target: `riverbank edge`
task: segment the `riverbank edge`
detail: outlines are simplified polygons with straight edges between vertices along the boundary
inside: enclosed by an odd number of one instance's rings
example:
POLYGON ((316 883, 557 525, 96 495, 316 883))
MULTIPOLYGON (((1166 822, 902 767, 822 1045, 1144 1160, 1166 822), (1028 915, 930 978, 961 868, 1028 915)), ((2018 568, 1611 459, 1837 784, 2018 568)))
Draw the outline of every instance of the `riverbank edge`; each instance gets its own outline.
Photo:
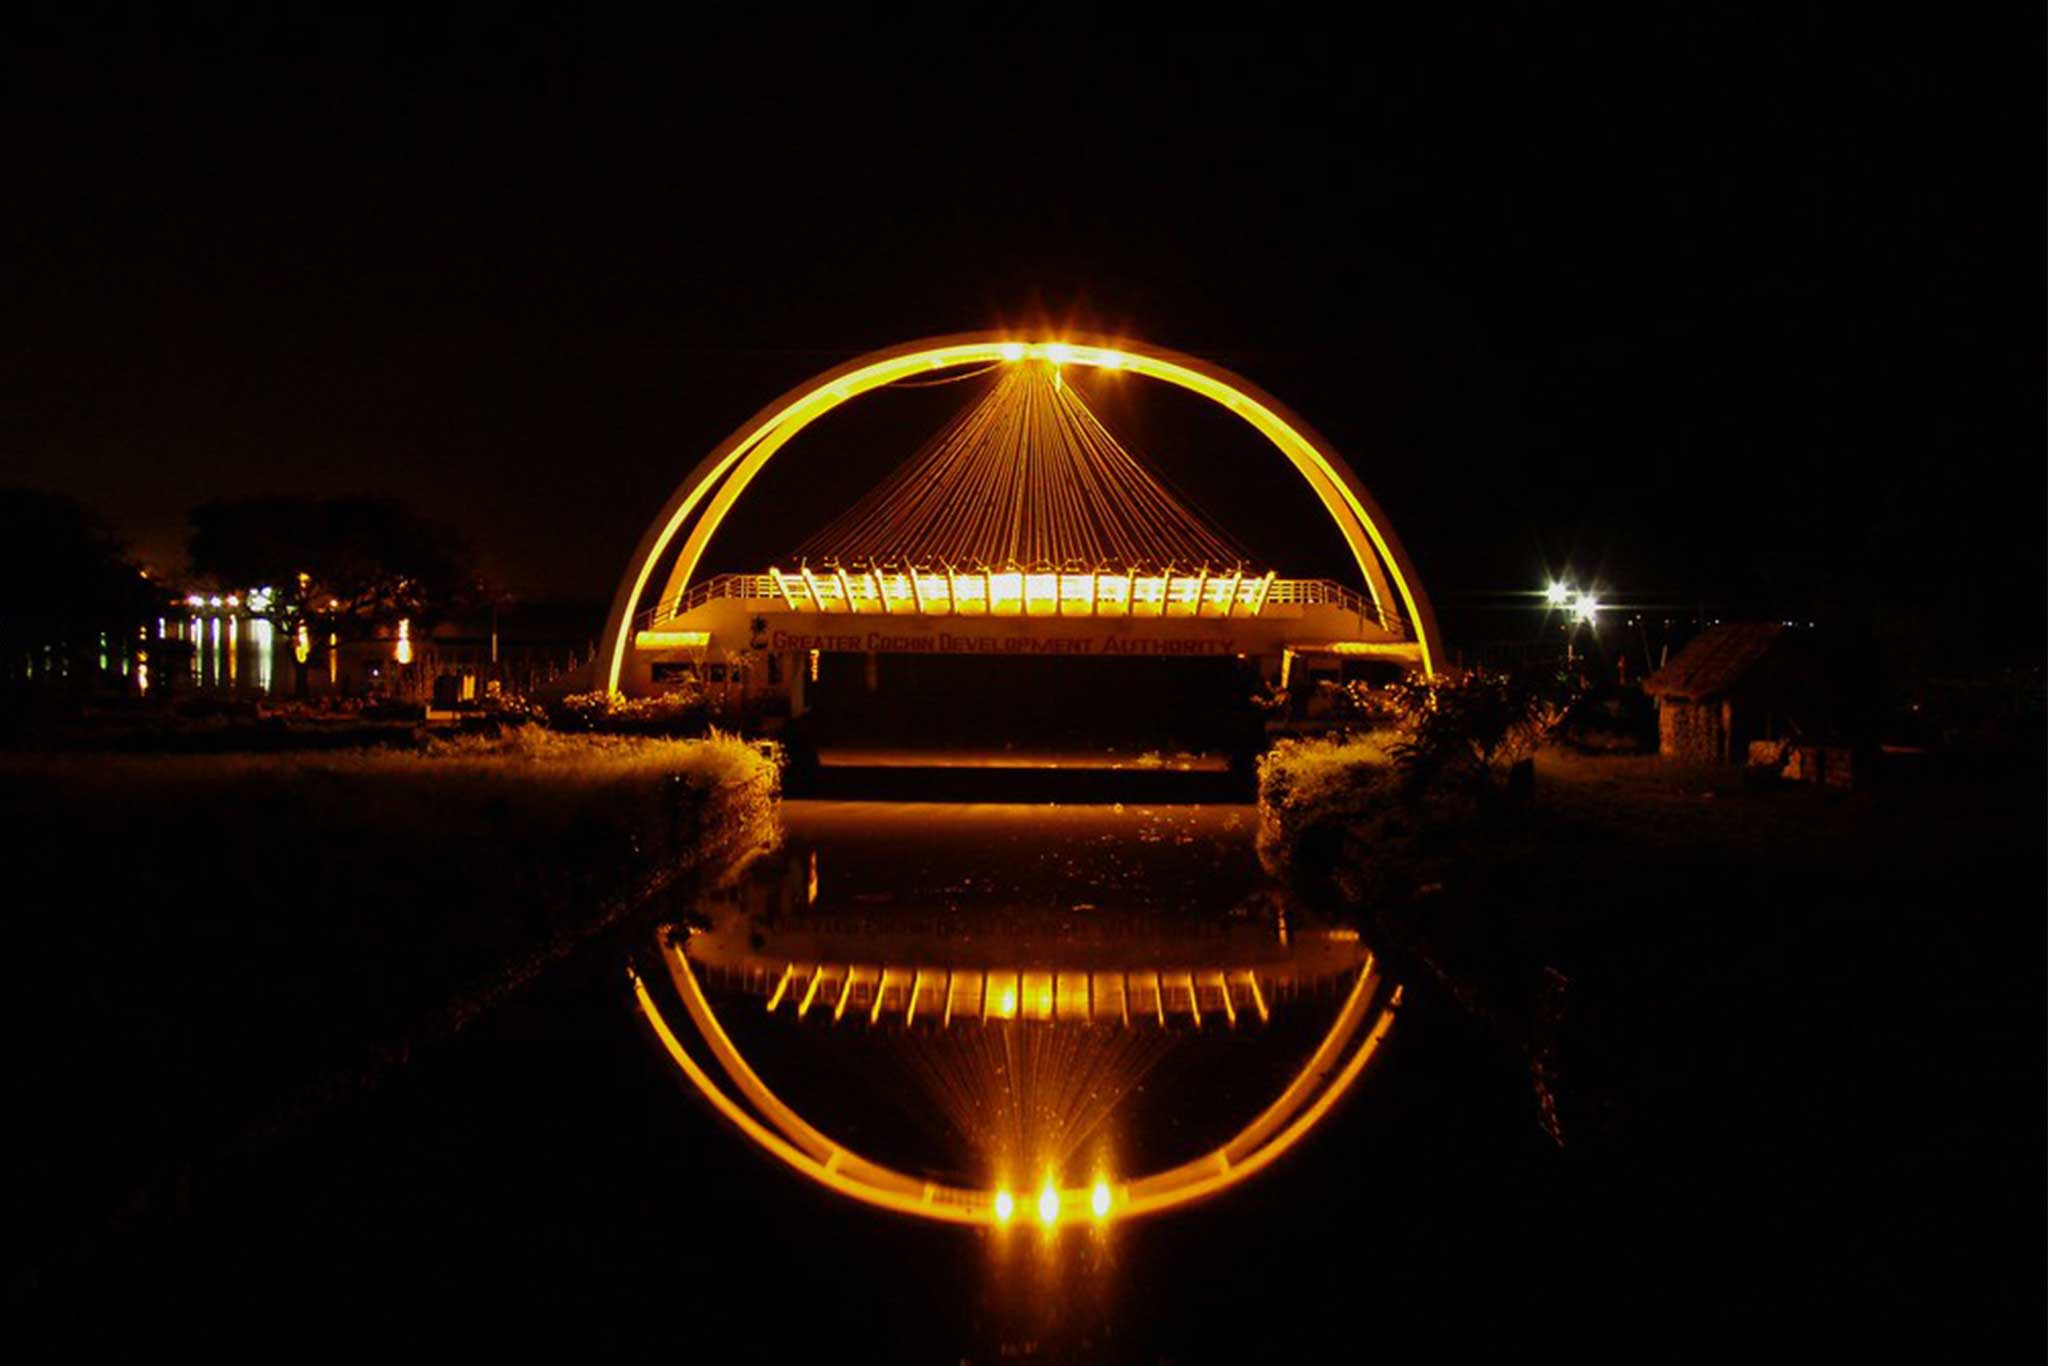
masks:
MULTIPOLYGON (((669 905, 725 878, 779 841, 780 759, 772 750, 723 735, 697 740, 549 736, 536 747, 531 736, 429 747, 429 751, 373 749, 336 753, 233 756, 234 769, 298 769, 324 789, 317 801, 331 804, 355 785, 366 799, 380 776, 432 789, 431 804, 489 808, 499 822, 528 794, 548 788, 551 770, 613 763, 616 781, 570 782, 596 819, 616 818, 622 797, 642 816, 624 842, 639 859, 614 860, 618 846, 581 845, 574 866, 505 920, 506 938, 493 949, 488 967, 468 973, 441 999, 413 1010, 398 1029, 361 1031, 343 1060, 316 1068, 244 1110, 233 1125, 161 1155, 135 1180, 103 1188, 118 1193, 94 1215, 76 1222, 8 1271, 10 1303, 31 1299, 45 1279, 90 1262, 105 1243, 193 1213, 217 1172, 248 1163, 339 1110, 369 1099, 394 1072, 442 1048, 546 974, 658 904, 669 905)), ((108 757, 125 787, 148 768, 168 786, 235 788, 246 773, 217 772, 223 756, 108 757)), ((19 801, 51 775, 52 756, 14 756, 0 762, 0 780, 19 801)), ((384 870, 423 869, 436 858, 431 842, 399 820, 389 830, 399 848, 384 870)), ((477 890, 480 902, 533 890, 521 877, 531 864, 511 863, 502 888, 477 890)), ((76 769, 80 755, 60 761, 76 769)))

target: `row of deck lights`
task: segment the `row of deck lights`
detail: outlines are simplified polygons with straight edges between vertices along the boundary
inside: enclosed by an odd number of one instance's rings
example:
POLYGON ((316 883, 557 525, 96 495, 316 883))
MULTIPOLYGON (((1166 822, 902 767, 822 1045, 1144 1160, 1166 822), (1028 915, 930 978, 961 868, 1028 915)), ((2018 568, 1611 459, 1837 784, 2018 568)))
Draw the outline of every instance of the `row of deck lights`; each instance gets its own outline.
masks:
POLYGON ((1212 577, 1206 568, 1194 575, 1139 575, 1135 569, 1122 573, 1007 570, 852 572, 837 566, 820 573, 804 565, 794 575, 772 567, 769 572, 782 596, 796 609, 801 597, 821 610, 832 601, 851 611, 865 605, 878 605, 881 611, 999 615, 1134 614, 1142 607, 1153 607, 1163 616, 1172 605, 1198 615, 1206 606, 1229 616, 1241 609, 1248 615, 1258 615, 1273 587, 1277 572, 1249 579, 1241 568, 1212 577))

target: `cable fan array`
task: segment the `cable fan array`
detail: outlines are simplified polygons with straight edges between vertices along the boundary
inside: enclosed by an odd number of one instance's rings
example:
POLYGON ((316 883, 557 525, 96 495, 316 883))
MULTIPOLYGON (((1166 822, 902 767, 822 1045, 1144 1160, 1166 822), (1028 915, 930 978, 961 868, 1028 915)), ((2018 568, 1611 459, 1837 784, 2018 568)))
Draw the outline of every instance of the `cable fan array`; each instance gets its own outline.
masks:
POLYGON ((1248 554, 1190 509, 1106 429, 1055 364, 1003 365, 995 382, 890 476, 798 548, 796 573, 770 569, 791 605, 826 610, 1026 614, 1059 613, 1256 614, 1274 577, 1247 572, 1248 554))

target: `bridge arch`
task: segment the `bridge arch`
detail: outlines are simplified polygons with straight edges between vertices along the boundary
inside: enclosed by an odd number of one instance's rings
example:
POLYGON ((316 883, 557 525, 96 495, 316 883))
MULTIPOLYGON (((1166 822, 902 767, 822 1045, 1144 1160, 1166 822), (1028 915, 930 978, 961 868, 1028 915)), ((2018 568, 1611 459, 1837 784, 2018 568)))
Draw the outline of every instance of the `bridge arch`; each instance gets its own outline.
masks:
POLYGON ((965 365, 1030 359, 1132 372, 1185 388, 1237 414, 1279 450, 1311 487, 1350 548, 1376 608, 1385 613, 1397 605, 1414 630, 1424 675, 1435 673, 1441 652, 1435 614, 1412 561, 1364 483, 1329 443, 1270 394, 1222 367, 1189 355, 1129 340, 1095 336, 1033 341, 1008 332, 983 332, 924 339, 864 354, 794 387, 753 415, 699 463, 674 491, 637 545, 609 610, 595 682, 615 694, 633 635, 636 608, 655 570, 688 527, 661 597, 672 602, 682 597, 712 536, 761 468, 803 429, 842 404, 879 387, 930 371, 965 365))

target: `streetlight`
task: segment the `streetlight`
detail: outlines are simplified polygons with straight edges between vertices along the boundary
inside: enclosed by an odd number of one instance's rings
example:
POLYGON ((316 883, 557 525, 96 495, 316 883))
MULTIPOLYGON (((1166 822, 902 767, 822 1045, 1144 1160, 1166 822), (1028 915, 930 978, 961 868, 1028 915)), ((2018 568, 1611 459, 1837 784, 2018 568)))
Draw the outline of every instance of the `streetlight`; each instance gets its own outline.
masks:
POLYGON ((1558 581, 1549 584, 1545 594, 1548 604, 1554 608, 1564 607, 1570 599, 1571 591, 1568 584, 1558 581))

